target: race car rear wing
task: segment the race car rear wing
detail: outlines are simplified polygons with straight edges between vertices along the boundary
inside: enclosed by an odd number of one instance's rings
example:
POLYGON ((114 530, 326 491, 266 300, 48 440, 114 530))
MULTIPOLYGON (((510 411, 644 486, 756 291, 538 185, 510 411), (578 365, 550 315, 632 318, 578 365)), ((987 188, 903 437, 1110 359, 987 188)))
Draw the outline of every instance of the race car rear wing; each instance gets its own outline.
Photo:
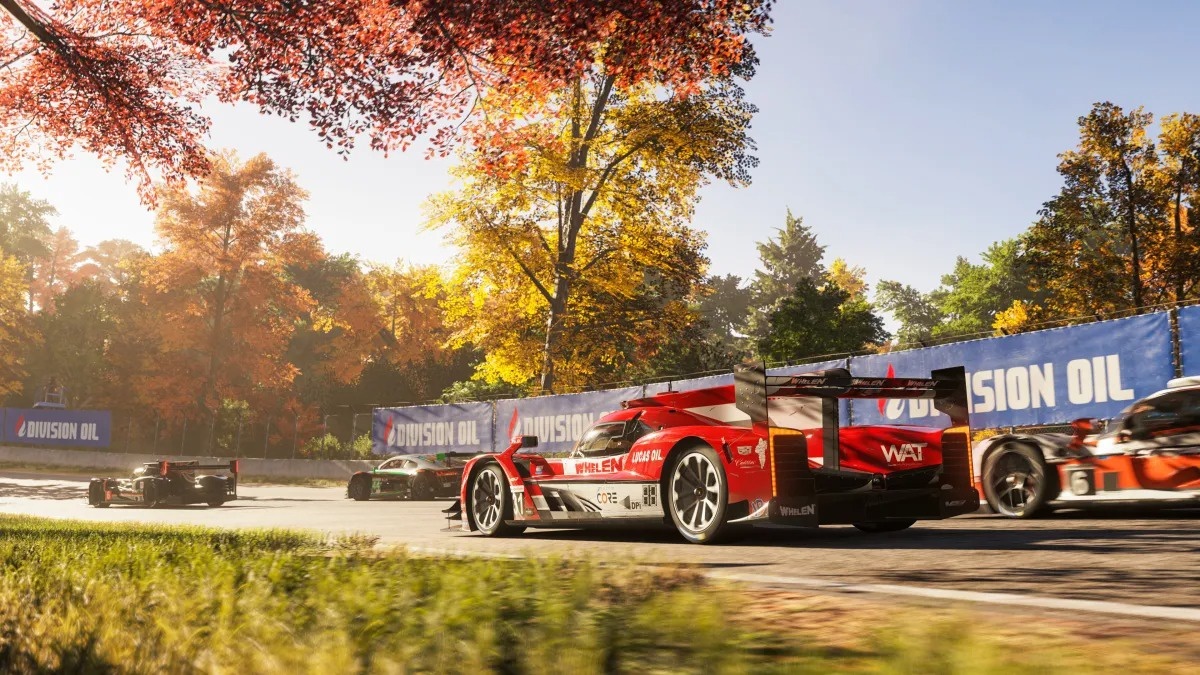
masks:
POLYGON ((146 465, 156 467, 159 475, 166 476, 170 470, 182 470, 186 471, 197 470, 213 470, 228 471, 236 477, 240 471, 240 461, 235 459, 227 462, 205 464, 198 460, 162 460, 146 465))
POLYGON ((933 399, 934 408, 949 416, 953 427, 969 426, 965 370, 962 366, 933 370, 930 378, 873 378, 853 377, 847 369, 834 369, 805 374, 785 376, 768 375, 760 364, 735 365, 734 380, 735 406, 749 416, 754 424, 770 425, 769 407, 772 398, 817 397, 822 399, 823 466, 827 469, 840 469, 839 446, 840 415, 838 399, 933 399))

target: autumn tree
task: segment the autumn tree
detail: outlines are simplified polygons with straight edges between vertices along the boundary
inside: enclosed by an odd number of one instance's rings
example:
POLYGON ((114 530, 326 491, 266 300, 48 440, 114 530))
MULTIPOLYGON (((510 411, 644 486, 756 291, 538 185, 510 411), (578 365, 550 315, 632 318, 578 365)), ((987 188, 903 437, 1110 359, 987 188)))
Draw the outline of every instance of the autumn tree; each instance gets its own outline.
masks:
POLYGON ((20 391, 26 372, 23 362, 30 343, 35 340, 26 305, 28 289, 25 268, 16 257, 7 253, 5 248, 0 247, 0 401, 20 391))
POLYGON ((111 239, 102 241, 93 246, 86 247, 79 255, 79 265, 76 271, 76 278, 92 280, 111 290, 123 286, 130 278, 133 262, 149 255, 144 248, 130 241, 122 239, 111 239))
POLYGON ((45 242, 45 253, 33 260, 31 266, 30 305, 31 309, 36 308, 46 312, 54 312, 54 298, 66 290, 76 278, 76 272, 80 261, 79 246, 78 242, 66 227, 58 227, 45 242))
POLYGON ((34 198, 29 192, 21 190, 15 184, 3 183, 0 187, 0 248, 26 266, 36 259, 46 256, 48 252, 46 243, 52 234, 50 220, 57 214, 57 210, 47 201, 34 198))
MULTIPOLYGON (((646 335, 668 329, 672 313, 649 309, 654 303, 640 295, 657 293, 646 281, 655 279, 674 289, 700 281, 703 271, 702 241, 688 226, 698 188, 714 178, 736 185, 748 183, 754 142, 747 136, 753 107, 744 101, 742 89, 731 78, 705 83, 699 92, 682 99, 651 85, 625 86, 620 71, 598 66, 595 72, 571 82, 543 102, 524 94, 489 95, 491 121, 498 135, 491 149, 468 152, 456 172, 463 188, 432 200, 433 226, 452 226, 451 240, 463 249, 456 281, 469 291, 454 308, 466 327, 459 338, 480 346, 489 355, 481 373, 486 379, 522 382, 536 376, 543 391, 554 391, 559 369, 578 369, 571 379, 591 377, 588 362, 566 358, 596 339, 583 331, 630 320, 621 303, 657 312, 658 326, 652 313, 637 316, 646 335), (581 313, 586 306, 606 314, 593 317, 581 313), (582 336, 568 342, 566 334, 582 336)), ((618 355, 612 351, 589 363, 612 362, 618 355)))
POLYGON ((66 287, 47 301, 54 311, 41 311, 29 317, 40 337, 40 341, 27 350, 26 360, 29 377, 26 382, 26 392, 35 391, 52 375, 68 389, 73 407, 88 407, 116 403, 106 397, 110 361, 106 352, 118 328, 115 315, 119 299, 114 290, 95 281, 82 281, 66 287))
POLYGON ((460 129, 482 144, 491 136, 464 124, 485 108, 479 104, 486 91, 552 97, 564 83, 579 79, 600 59, 629 87, 649 83, 683 93, 753 57, 744 35, 766 29, 771 0, 486 0, 474 1, 330 0, 318 3, 271 0, 250 3, 231 0, 198 3, 187 0, 61 0, 44 10, 32 0, 0 0, 0 143, 9 166, 81 149, 108 161, 127 160, 127 170, 148 195, 154 170, 173 178, 205 171, 206 159, 202 144, 209 123, 196 104, 211 94, 226 102, 244 101, 289 119, 307 118, 325 143, 345 151, 364 133, 379 150, 398 149, 427 132, 444 149, 460 129))
POLYGON ((438 359, 448 351, 451 329, 446 323, 442 306, 447 298, 447 283, 438 267, 406 264, 398 261, 395 265, 374 264, 369 268, 365 280, 378 314, 383 332, 380 352, 387 360, 402 364, 412 363, 430 357, 438 359))
POLYGON ((156 408, 164 412, 212 414, 226 397, 263 403, 289 387, 298 369, 284 358, 300 315, 312 311, 315 303, 310 293, 288 276, 288 267, 309 264, 321 254, 314 237, 303 229, 305 192, 297 185, 293 176, 262 154, 241 163, 231 152, 210 157, 211 172, 193 186, 174 186, 164 189, 155 227, 165 247, 163 252, 149 261, 144 276, 152 292, 144 299, 154 310, 158 354, 149 366, 145 386, 156 408))
POLYGON ((330 256, 318 246, 312 257, 306 256, 289 264, 285 270, 287 280, 307 294, 312 302, 298 314, 285 358, 297 370, 292 389, 302 400, 327 408, 332 405, 336 388, 358 378, 376 345, 381 324, 381 318, 358 260, 349 255, 330 256))

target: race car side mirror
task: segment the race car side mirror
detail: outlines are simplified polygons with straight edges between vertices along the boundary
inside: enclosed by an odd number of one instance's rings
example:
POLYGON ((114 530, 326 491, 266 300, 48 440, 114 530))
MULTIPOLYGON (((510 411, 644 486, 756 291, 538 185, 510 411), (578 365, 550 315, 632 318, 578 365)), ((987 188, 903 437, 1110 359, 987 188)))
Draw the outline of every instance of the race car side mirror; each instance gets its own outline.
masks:
POLYGON ((534 435, 522 435, 521 438, 521 448, 533 448, 538 446, 539 441, 538 436, 534 435))

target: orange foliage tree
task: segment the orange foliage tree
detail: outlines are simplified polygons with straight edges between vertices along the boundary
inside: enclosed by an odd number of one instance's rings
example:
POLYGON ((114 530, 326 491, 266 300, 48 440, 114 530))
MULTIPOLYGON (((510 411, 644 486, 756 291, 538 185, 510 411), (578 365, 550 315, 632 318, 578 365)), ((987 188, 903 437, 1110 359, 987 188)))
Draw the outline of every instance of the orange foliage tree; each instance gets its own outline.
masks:
MULTIPOLYGON (((171 178, 203 172, 206 159, 201 143, 210 121, 194 105, 206 96, 249 103, 291 119, 307 118, 327 144, 344 152, 364 133, 378 150, 403 149, 417 137, 428 133, 444 149, 471 115, 487 109, 481 100, 483 90, 548 94, 583 74, 601 57, 626 87, 646 80, 686 96, 699 83, 721 76, 752 53, 744 35, 767 27, 772 0, 422 0, 328 0, 321 2, 269 0, 58 0, 47 13, 32 0, 0 0, 0 155, 11 165, 66 154, 79 147, 108 161, 128 159, 127 170, 149 197, 154 169, 171 178)), ((494 136, 482 132, 473 138, 481 142, 494 136)))
POLYGON ((323 253, 314 236, 303 229, 305 193, 291 175, 262 154, 243 163, 230 153, 210 157, 211 172, 193 188, 181 185, 164 189, 156 227, 166 249, 146 263, 145 280, 151 290, 144 299, 153 309, 153 326, 159 354, 146 365, 143 386, 153 407, 165 415, 208 416, 227 398, 263 403, 286 392, 298 369, 284 358, 300 315, 314 310, 315 303, 308 291, 288 277, 287 267, 308 265, 323 253))

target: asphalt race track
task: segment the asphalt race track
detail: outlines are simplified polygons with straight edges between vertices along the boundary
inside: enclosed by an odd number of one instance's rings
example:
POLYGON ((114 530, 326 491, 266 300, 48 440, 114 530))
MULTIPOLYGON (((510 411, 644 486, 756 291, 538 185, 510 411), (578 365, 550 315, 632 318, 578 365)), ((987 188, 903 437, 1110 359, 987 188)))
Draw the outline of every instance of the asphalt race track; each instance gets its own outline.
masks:
POLYGON ((41 476, 0 470, 0 512, 109 522, 130 521, 234 527, 287 527, 327 532, 377 535, 383 544, 403 544, 417 551, 479 555, 559 554, 648 563, 678 563, 698 566, 714 576, 780 587, 798 587, 1012 603, 984 597, 1030 599, 1034 606, 1074 610, 1200 621, 1200 511, 1121 511, 1087 515, 1065 511, 1034 521, 1014 521, 987 515, 974 515, 945 521, 920 523, 906 532, 869 535, 848 527, 830 527, 818 531, 758 530, 737 545, 701 546, 685 544, 669 529, 638 532, 610 531, 532 530, 511 539, 494 539, 448 530, 441 512, 450 502, 355 502, 344 497, 344 489, 277 486, 240 486, 241 499, 219 508, 201 506, 149 509, 130 507, 92 508, 85 504, 86 481, 77 477, 41 476))

